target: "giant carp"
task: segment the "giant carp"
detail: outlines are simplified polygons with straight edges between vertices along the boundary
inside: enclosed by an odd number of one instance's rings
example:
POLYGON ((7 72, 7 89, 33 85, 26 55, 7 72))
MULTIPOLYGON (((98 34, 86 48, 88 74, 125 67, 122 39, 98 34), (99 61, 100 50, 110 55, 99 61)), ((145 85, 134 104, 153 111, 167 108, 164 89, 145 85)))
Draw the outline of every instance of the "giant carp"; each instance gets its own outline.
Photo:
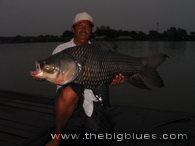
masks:
POLYGON ((125 81, 126 81, 137 87, 147 89, 151 89, 144 83, 146 79, 153 85, 160 88, 164 86, 163 81, 157 72, 156 69, 161 63, 165 61, 168 56, 165 54, 160 54, 154 55, 147 57, 134 57, 120 53, 111 48, 106 45, 99 43, 90 44, 72 47, 66 49, 45 59, 36 61, 36 71, 30 73, 34 75, 34 76, 45 79, 55 84, 64 85, 72 82, 83 85, 86 88, 92 89, 96 89, 102 85, 109 85, 115 77, 117 75, 120 73, 125 76, 125 81))

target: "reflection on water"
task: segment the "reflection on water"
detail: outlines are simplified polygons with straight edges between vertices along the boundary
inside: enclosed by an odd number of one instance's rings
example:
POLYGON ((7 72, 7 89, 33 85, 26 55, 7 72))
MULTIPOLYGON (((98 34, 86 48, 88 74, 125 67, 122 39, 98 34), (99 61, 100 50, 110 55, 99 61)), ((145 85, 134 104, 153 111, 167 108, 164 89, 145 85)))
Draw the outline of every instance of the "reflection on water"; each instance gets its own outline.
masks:
MULTIPOLYGON (((195 112, 195 100, 194 96, 195 78, 194 76, 195 72, 195 42, 153 42, 145 41, 141 42, 137 41, 126 41, 122 42, 112 42, 118 46, 117 48, 121 53, 128 54, 134 56, 146 56, 159 53, 166 53, 170 58, 158 68, 158 71, 165 83, 165 87, 161 89, 153 87, 153 90, 149 91, 143 90, 132 86, 127 83, 122 84, 116 87, 111 87, 110 94, 110 99, 112 104, 117 104, 128 105, 138 107, 142 107, 160 109, 167 110, 188 111, 195 112)), ((55 94, 55 85, 48 82, 38 82, 33 80, 29 75, 29 71, 34 70, 34 61, 45 57, 49 56, 54 48, 61 43, 33 43, 29 44, 0 44, 0 56, 1 74, 0 78, 1 82, 0 85, 0 89, 12 90, 44 95, 48 96, 49 98, 53 98, 55 94)))

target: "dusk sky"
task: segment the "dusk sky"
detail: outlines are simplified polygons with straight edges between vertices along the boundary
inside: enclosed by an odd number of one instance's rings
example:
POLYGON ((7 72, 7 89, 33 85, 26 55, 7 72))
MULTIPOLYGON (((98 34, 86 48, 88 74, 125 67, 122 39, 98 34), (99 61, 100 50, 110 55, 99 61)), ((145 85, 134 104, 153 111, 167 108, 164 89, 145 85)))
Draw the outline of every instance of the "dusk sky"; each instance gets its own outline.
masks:
POLYGON ((86 11, 92 15, 94 19, 96 27, 97 26, 105 25, 115 29, 121 29, 130 31, 134 30, 138 31, 142 31, 146 33, 150 30, 157 30, 157 23, 159 23, 159 31, 162 32, 168 29, 173 26, 177 28, 181 28, 187 30, 188 33, 195 32, 195 0, 0 0, 0 36, 14 36, 18 35, 27 36, 52 35, 60 35, 66 30, 70 30, 72 23, 74 17, 77 13, 86 11))

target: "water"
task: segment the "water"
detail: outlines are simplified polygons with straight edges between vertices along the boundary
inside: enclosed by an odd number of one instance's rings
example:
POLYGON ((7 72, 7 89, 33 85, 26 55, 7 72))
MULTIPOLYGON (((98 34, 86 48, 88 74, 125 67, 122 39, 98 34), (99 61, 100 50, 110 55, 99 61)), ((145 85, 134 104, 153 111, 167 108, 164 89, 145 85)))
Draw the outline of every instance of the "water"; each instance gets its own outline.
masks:
MULTIPOLYGON (((116 87, 110 87, 110 98, 111 104, 124 105, 138 107, 157 109, 177 111, 195 112, 195 66, 195 42, 147 42, 149 41, 141 42, 137 41, 133 42, 123 41, 120 42, 112 42, 118 46, 118 50, 122 53, 127 54, 134 56, 145 56, 158 53, 164 53, 168 54, 170 58, 158 68, 158 71, 165 83, 165 87, 160 89, 153 87, 153 90, 150 91, 139 89, 128 84, 129 83, 124 83, 116 87)), ((28 72, 34 69, 34 62, 35 60, 44 58, 50 55, 53 50, 59 43, 30 43, 28 44, 0 44, 0 63, 1 67, 0 85, 0 89, 19 91, 28 93, 37 94, 43 95, 49 98, 54 98, 56 87, 52 84, 48 82, 38 82, 32 79, 28 72)))

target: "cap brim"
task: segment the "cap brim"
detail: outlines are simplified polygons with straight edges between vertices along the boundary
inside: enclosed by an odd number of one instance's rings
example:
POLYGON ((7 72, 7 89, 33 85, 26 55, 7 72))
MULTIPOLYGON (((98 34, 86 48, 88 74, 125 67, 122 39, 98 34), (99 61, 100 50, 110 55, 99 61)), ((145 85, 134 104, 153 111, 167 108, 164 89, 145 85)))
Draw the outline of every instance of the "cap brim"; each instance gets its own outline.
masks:
POLYGON ((91 23, 93 27, 94 25, 94 23, 92 21, 88 20, 81 20, 76 22, 72 25, 77 25, 81 23, 86 21, 91 23))

